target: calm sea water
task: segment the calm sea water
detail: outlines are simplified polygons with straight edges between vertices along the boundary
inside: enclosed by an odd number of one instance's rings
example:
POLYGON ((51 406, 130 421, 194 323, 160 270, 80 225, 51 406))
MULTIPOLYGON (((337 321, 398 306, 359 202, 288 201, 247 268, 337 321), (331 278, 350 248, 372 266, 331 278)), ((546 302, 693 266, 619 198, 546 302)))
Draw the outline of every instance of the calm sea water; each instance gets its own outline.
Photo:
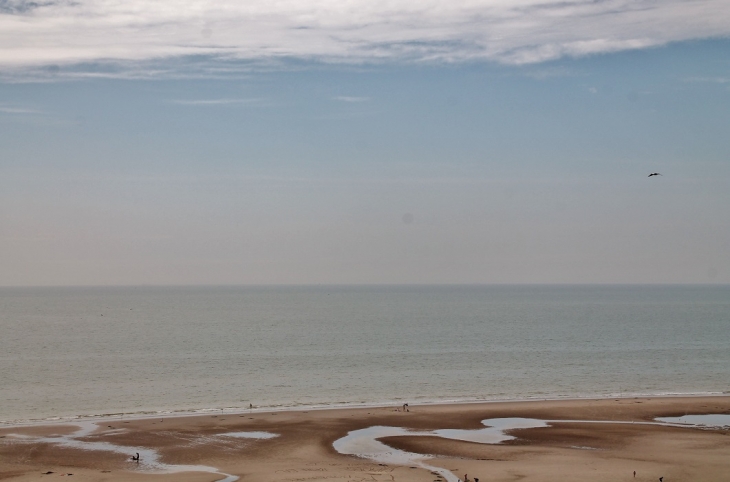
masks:
POLYGON ((332 405, 336 404, 569 397, 644 394, 713 393, 730 391, 730 286, 408 286, 328 287, 64 288, 0 288, 0 421, 113 413, 260 406, 332 405))

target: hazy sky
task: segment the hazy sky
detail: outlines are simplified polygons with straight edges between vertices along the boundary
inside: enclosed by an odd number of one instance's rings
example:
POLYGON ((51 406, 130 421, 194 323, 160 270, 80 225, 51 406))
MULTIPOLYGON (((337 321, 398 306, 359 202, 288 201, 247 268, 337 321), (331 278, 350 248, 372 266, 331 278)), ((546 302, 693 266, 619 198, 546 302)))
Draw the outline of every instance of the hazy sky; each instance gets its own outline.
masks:
POLYGON ((359 283, 730 283, 730 5, 727 1, 509 0, 419 1, 222 1, 0 0, 0 285, 359 283))

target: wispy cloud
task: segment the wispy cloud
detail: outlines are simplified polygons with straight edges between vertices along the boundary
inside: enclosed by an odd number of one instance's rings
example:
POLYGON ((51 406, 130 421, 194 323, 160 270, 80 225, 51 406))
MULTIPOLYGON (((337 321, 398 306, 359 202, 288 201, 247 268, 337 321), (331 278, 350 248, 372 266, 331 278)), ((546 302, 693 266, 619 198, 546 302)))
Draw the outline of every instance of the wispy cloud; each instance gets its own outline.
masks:
POLYGON ((370 98, 368 97, 345 96, 338 96, 333 98, 333 100, 352 103, 357 103, 366 102, 370 100, 370 98))
POLYGON ((725 84, 730 83, 730 78, 724 77, 690 77, 684 79, 683 78, 684 82, 693 82, 706 83, 725 84))
POLYGON ((40 114, 41 112, 37 110, 23 107, 10 106, 6 105, 0 105, 0 113, 8 114, 23 115, 40 114))
POLYGON ((241 99, 223 98, 221 99, 180 99, 170 100, 170 102, 178 105, 201 106, 231 105, 232 104, 248 104, 257 102, 261 99, 241 99))
POLYGON ((553 78, 574 77, 586 74, 562 67, 556 67, 543 68, 532 68, 524 70, 522 75, 539 80, 544 80, 553 78))
MULTIPOLYGON (((0 70, 38 69, 104 62, 121 62, 123 67, 103 75, 120 76, 136 62, 159 62, 164 59, 206 59, 224 63, 231 60, 262 61, 291 58, 348 63, 401 61, 432 62, 492 61, 510 64, 538 63, 556 58, 644 48, 683 40, 730 36, 730 6, 726 0, 525 0, 424 0, 416 3, 411 0, 372 1, 368 0, 283 0, 279 1, 201 0, 127 0, 1 0, 0 13, 0 70)), ((175 66, 174 72, 201 65, 194 60, 175 66)), ((171 72, 164 69, 151 75, 166 76, 171 72)), ((46 69, 45 75, 55 75, 46 69)))

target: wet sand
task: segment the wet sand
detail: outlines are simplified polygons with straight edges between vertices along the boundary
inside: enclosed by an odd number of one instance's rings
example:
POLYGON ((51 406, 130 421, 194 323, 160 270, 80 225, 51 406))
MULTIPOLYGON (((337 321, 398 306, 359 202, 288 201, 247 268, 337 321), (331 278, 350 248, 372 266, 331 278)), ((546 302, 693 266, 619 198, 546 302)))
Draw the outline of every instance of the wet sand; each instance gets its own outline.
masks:
POLYGON ((52 442, 71 435, 80 428, 69 424, 0 428, 0 480, 26 481, 57 480, 60 476, 82 481, 168 481, 197 482, 222 480, 229 474, 243 481, 399 481, 406 482, 446 480, 417 464, 397 465, 337 453, 332 444, 352 431, 377 426, 403 427, 414 430, 483 429, 483 419, 517 417, 552 420, 547 427, 510 430, 513 439, 495 445, 447 439, 434 436, 399 436, 380 439, 392 448, 432 456, 424 460, 429 466, 446 469, 462 479, 465 473, 482 481, 659 481, 727 481, 730 473, 730 430, 648 425, 656 417, 692 414, 730 414, 730 397, 644 398, 513 402, 411 406, 408 412, 391 407, 204 415, 173 418, 99 421, 96 430, 78 439, 82 442, 107 442, 120 450, 87 450, 52 442), (208 466, 220 473, 200 472, 160 473, 161 468, 176 464, 208 466), (244 438, 222 435, 233 432, 266 432, 278 435, 269 439, 244 438), (149 452, 157 452, 161 466, 148 465, 149 452), (128 458, 136 452, 145 453, 139 465, 128 458), (631 422, 635 423, 580 423, 573 420, 631 422))

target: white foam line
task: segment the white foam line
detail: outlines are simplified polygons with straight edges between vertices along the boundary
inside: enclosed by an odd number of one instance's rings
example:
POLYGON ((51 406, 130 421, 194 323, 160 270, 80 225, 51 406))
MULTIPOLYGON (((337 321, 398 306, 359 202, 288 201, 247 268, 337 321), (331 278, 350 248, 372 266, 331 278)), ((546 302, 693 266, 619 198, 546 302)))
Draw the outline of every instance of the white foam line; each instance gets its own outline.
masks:
MULTIPOLYGON (((400 407, 405 401, 401 399, 374 402, 352 402, 305 404, 285 404, 262 406, 251 409, 243 407, 207 408, 184 410, 166 410, 131 412, 108 414, 96 414, 38 419, 12 420, 0 420, 0 426, 11 427, 50 425, 62 423, 70 424, 86 420, 102 422, 124 419, 129 421, 159 418, 163 416, 176 418, 200 416, 209 414, 232 415, 240 415, 254 413, 287 412, 326 410, 338 410, 358 408, 379 408, 400 407)), ((415 399, 409 402, 411 406, 419 405, 424 406, 474 404, 534 402, 539 401, 575 401, 619 399, 624 400, 639 398, 687 398, 728 396, 730 391, 722 392, 666 392, 656 393, 624 392, 620 394, 593 394, 562 396, 555 394, 547 394, 543 396, 527 396, 519 398, 477 398, 469 397, 458 399, 415 399)))

